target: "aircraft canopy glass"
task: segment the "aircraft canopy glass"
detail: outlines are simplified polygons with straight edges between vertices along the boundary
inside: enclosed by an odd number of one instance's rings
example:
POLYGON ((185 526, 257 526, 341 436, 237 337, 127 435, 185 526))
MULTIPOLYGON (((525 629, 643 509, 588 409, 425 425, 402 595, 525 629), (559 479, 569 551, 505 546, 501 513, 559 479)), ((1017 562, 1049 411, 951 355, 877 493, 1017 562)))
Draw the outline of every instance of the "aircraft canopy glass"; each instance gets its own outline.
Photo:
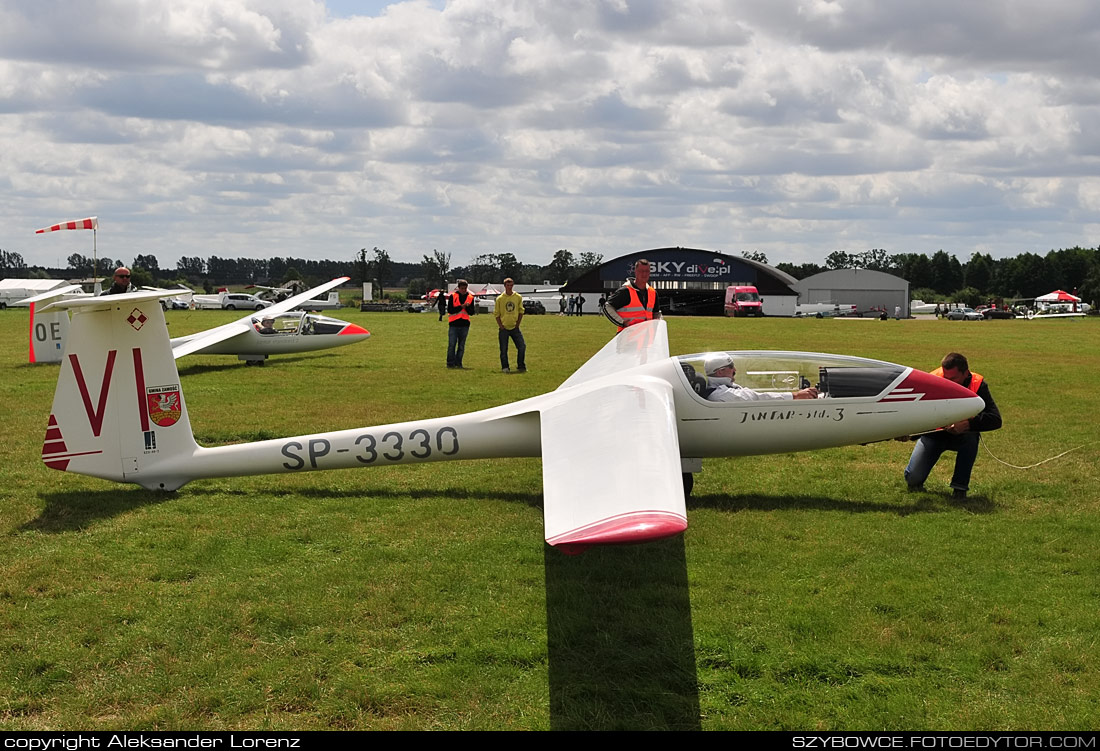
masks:
POLYGON ((337 334, 347 326, 346 322, 320 315, 307 313, 300 311, 293 311, 273 316, 260 313, 251 318, 252 324, 261 335, 287 335, 300 334, 304 335, 325 334, 337 334))
POLYGON ((819 398, 872 397, 881 394, 906 369, 899 365, 870 359, 817 353, 750 351, 727 351, 683 355, 678 357, 687 385, 702 396, 713 387, 706 373, 732 361, 736 372, 734 379, 735 384, 760 392, 791 393, 813 386, 820 392, 819 398))

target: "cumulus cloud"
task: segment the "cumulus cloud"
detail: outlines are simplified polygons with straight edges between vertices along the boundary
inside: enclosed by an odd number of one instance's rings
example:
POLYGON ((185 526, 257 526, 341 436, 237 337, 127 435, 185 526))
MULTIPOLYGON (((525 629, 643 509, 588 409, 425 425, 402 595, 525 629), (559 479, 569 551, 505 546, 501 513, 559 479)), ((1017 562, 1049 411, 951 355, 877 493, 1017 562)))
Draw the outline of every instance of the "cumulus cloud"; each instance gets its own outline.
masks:
POLYGON ((0 246, 41 264, 83 249, 80 237, 32 237, 33 229, 62 219, 99 214, 101 246, 114 257, 154 251, 168 267, 181 255, 349 257, 363 245, 385 247, 396 259, 417 260, 430 248, 448 249, 460 263, 479 253, 509 250, 525 261, 545 263, 557 248, 615 254, 664 244, 767 252, 771 261, 820 262, 832 249, 950 250, 965 258, 976 248, 997 255, 1091 243, 1087 221, 1097 205, 1100 89, 1092 62, 1100 33, 1100 10, 1090 1, 995 0, 907 2, 903 0, 683 0, 563 0, 553 3, 470 0, 398 2, 365 16, 303 0, 82 0, 15 0, 0 6, 0 137, 4 137, 0 195, 8 215, 0 227, 0 246))

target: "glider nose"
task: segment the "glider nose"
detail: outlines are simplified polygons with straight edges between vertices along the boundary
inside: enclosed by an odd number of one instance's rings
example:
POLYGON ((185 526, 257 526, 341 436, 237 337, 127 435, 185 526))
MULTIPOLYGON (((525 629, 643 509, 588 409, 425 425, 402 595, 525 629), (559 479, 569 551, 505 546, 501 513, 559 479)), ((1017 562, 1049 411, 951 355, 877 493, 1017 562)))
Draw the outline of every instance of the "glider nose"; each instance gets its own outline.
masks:
POLYGON ((980 413, 985 407, 984 400, 969 389, 942 377, 916 370, 912 370, 901 386, 911 389, 911 393, 917 402, 923 404, 938 404, 936 410, 946 424, 959 420, 968 419, 980 413))
POLYGON ((367 330, 355 324, 349 323, 345 328, 340 331, 339 336, 357 336, 363 339, 369 338, 371 334, 367 330))
POLYGON ((976 394, 969 389, 945 378, 913 369, 901 385, 912 390, 921 401, 968 399, 977 399, 979 411, 984 403, 976 394))

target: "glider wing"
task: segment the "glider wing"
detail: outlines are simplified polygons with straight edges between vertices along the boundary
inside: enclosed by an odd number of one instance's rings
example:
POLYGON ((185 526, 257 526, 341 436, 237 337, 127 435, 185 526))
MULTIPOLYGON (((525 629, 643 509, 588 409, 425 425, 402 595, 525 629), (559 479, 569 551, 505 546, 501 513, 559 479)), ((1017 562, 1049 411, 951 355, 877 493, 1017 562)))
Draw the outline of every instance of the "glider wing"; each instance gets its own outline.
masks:
POLYGON ((618 334, 559 386, 559 390, 574 386, 580 383, 623 372, 637 366, 669 358, 669 349, 666 323, 662 320, 653 320, 631 326, 618 334))
POLYGON ((640 542, 683 532, 687 524, 672 388, 670 384, 659 379, 640 376, 623 383, 603 385, 560 400, 557 404, 540 410, 543 469, 545 541, 568 552, 578 552, 593 544, 640 542))

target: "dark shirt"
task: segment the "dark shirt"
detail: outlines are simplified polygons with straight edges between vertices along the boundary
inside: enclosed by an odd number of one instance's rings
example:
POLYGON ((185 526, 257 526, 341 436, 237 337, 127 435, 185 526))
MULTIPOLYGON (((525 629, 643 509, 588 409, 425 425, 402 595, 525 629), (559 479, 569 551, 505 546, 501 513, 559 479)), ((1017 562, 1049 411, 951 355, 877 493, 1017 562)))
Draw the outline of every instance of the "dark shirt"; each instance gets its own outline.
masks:
MULTIPOLYGON (((970 432, 983 432, 995 430, 1002 427, 1002 418, 998 408, 991 395, 987 381, 983 380, 977 391, 977 396, 981 397, 985 403, 984 410, 970 420, 970 432)), ((964 385, 969 386, 973 377, 971 374, 964 385)))
POLYGON ((102 294, 107 295, 121 294, 138 291, 138 288, 128 282, 125 286, 121 286, 114 284, 106 291, 102 294))
MULTIPOLYGON (((626 284, 617 290, 607 299, 606 304, 616 310, 629 304, 630 300, 630 296, 626 284)), ((635 280, 631 278, 628 282, 638 293, 639 298, 644 307, 647 303, 646 294, 646 290, 639 290, 635 285, 635 280)), ((653 290, 654 301, 653 310, 653 317, 656 318, 661 312, 656 290, 653 290)))

